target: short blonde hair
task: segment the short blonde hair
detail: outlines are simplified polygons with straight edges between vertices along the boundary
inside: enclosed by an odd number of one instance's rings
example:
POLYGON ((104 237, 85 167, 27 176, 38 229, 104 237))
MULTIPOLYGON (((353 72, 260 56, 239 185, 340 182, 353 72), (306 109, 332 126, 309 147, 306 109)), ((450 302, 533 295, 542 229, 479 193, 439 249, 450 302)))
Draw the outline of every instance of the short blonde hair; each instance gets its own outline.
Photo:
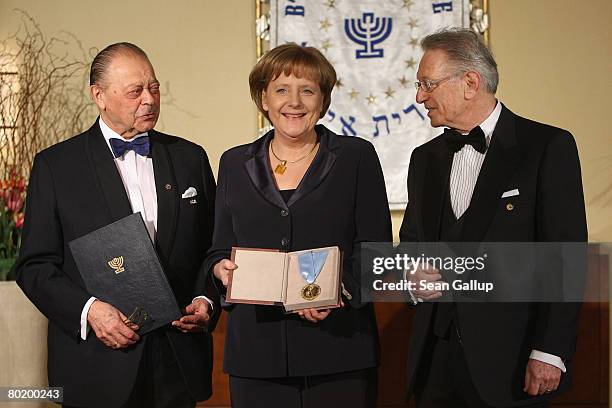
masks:
POLYGON ((324 116, 331 102, 331 94, 337 79, 335 70, 331 64, 319 50, 313 47, 302 47, 294 43, 288 43, 274 48, 265 53, 253 68, 249 76, 250 95, 261 113, 269 120, 268 113, 263 109, 262 102, 263 93, 271 81, 277 78, 283 73, 287 75, 292 74, 299 78, 307 78, 317 83, 322 91, 323 103, 320 119, 324 116))

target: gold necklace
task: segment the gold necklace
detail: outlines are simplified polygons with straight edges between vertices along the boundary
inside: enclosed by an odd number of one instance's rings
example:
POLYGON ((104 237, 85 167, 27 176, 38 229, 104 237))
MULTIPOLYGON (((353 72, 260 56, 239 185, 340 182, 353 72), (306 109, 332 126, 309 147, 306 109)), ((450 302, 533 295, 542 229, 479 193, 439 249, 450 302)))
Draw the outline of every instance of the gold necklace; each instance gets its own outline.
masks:
POLYGON ((270 144, 270 148, 273 155, 280 163, 274 168, 274 173, 281 175, 285 172, 288 164, 294 164, 305 159, 310 156, 315 149, 318 143, 315 142, 311 150, 305 155, 297 159, 292 161, 284 160, 278 157, 274 151, 273 144, 273 139, 270 144))

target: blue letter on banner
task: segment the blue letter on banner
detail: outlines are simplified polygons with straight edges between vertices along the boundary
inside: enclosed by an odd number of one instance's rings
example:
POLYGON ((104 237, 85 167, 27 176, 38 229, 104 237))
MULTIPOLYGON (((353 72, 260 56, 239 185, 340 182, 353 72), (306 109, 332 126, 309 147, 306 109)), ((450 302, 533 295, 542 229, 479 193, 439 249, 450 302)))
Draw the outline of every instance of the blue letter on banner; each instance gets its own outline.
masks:
POLYGON ((300 16, 304 17, 305 15, 305 11, 304 6, 293 6, 289 5, 285 7, 285 16, 290 15, 300 16))
POLYGON ((452 12, 453 8, 453 5, 451 0, 450 2, 438 3, 433 3, 432 5, 433 9, 433 13, 439 13, 444 11, 448 12, 452 12))

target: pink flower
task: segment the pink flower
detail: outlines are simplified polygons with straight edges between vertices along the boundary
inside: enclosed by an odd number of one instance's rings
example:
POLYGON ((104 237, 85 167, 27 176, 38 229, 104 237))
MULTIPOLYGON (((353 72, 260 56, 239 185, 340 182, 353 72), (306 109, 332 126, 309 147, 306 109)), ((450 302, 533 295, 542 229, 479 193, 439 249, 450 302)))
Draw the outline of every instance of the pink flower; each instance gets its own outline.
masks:
POLYGON ((21 229, 23 227, 24 221, 24 212, 14 213, 13 219, 15 223, 15 225, 17 229, 21 229))
POLYGON ((7 208, 9 212, 15 213, 21 210, 22 207, 24 202, 23 197, 23 195, 16 191, 12 191, 12 193, 9 198, 6 204, 7 208))

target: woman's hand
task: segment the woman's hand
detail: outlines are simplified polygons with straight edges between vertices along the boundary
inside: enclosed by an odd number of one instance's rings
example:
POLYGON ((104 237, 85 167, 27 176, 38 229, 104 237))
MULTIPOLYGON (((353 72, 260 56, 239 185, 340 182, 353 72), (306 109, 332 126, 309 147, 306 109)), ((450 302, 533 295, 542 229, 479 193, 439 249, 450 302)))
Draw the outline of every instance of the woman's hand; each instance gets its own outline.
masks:
MULTIPOLYGON (((331 309, 327 309, 319 310, 310 308, 308 309, 304 309, 297 311, 300 317, 313 323, 317 323, 323 320, 331 313, 331 309)), ((344 302, 340 299, 340 307, 344 307, 344 302)))
POLYGON ((230 272, 238 268, 238 267, 235 263, 228 259, 223 259, 215 264, 213 268, 213 272, 215 277, 222 282, 225 287, 227 287, 229 280, 229 276, 230 272))
POLYGON ((320 310, 314 309, 304 309, 297 311, 300 317, 313 323, 317 323, 325 319, 330 313, 332 309, 328 309, 320 310))

